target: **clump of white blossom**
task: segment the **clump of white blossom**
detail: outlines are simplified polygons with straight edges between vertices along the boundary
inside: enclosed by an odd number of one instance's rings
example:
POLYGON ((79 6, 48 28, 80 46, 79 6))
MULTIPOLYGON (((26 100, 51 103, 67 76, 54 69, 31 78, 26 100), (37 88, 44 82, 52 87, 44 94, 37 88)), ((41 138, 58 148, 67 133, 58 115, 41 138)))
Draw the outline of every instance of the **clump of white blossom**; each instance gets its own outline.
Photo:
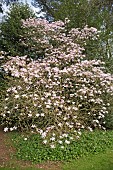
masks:
POLYGON ((104 63, 99 60, 87 60, 82 52, 85 50, 84 45, 87 41, 88 38, 93 39, 98 38, 98 33, 96 29, 92 27, 89 29, 87 25, 84 29, 71 29, 67 34, 65 23, 60 21, 49 23, 48 21, 39 19, 29 19, 23 22, 24 27, 29 28, 25 38, 22 37, 22 43, 27 46, 30 46, 32 40, 32 44, 30 48, 40 51, 44 51, 45 58, 36 60, 31 59, 26 56, 20 57, 18 56, 14 57, 10 57, 10 60, 2 66, 7 74, 10 73, 11 77, 10 86, 7 90, 7 93, 2 100, 1 114, 2 124, 5 126, 4 131, 21 130, 29 130, 34 133, 39 133, 41 136, 44 144, 49 144, 52 149, 58 144, 63 149, 65 144, 68 145, 74 140, 80 137, 82 129, 86 129, 91 131, 95 128, 100 128, 104 129, 104 117, 108 112, 109 104, 106 100, 107 95, 113 95, 113 76, 105 72, 104 63))

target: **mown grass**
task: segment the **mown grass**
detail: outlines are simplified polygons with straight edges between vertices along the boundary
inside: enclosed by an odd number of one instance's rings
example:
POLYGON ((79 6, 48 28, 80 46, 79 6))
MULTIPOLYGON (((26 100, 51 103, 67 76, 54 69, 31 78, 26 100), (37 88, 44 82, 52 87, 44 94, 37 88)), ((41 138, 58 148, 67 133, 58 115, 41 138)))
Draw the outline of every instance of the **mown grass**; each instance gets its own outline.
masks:
MULTIPOLYGON (((10 138, 12 139, 13 143, 17 150, 16 157, 21 160, 30 160, 31 162, 31 167, 21 168, 23 170, 46 170, 46 168, 36 168, 34 163, 38 164, 37 163, 45 161, 44 165, 48 159, 51 160, 58 160, 61 164, 60 170, 113 170, 113 131, 95 131, 93 132, 84 132, 79 140, 74 142, 66 148, 66 146, 64 150, 58 150, 58 148, 54 149, 50 149, 49 147, 45 147, 41 144, 41 140, 39 136, 34 134, 28 136, 28 134, 22 134, 15 132, 9 134, 10 138), (28 139, 26 142, 24 139, 26 136, 28 139)), ((0 168, 0 170, 12 170, 12 169, 16 170, 20 170, 19 165, 15 166, 17 167, 14 166, 9 168, 9 167, 0 168)))
MULTIPOLYGON (((94 155, 90 154, 89 156, 80 158, 78 160, 74 160, 70 162, 66 163, 63 164, 61 169, 64 170, 113 170, 113 150, 109 149, 107 149, 107 151, 103 153, 99 153, 94 155)), ((40 168, 42 169, 40 169, 32 167, 30 168, 21 168, 21 170, 47 170, 45 169, 40 168)), ((0 168, 0 170, 20 170, 20 168, 0 168)))
POLYGON ((90 155, 86 157, 82 158, 79 159, 75 161, 75 160, 69 163, 67 163, 64 165, 63 170, 113 170, 113 150, 109 149, 104 153, 100 153, 96 155, 90 155))
POLYGON ((69 145, 65 145, 65 147, 66 148, 62 149, 59 147, 60 143, 55 149, 52 149, 49 147, 42 144, 42 139, 38 136, 40 135, 32 134, 31 135, 16 133, 12 133, 11 135, 12 141, 17 150, 16 157, 21 160, 28 160, 34 163, 37 163, 47 161, 47 160, 54 161, 58 160, 59 161, 68 161, 90 155, 92 154, 92 155, 105 152, 107 149, 112 148, 113 148, 113 131, 104 131, 96 130, 98 131, 90 132, 83 132, 81 137, 80 139, 73 142, 69 145), (24 138, 27 138, 27 140, 24 140, 24 138))

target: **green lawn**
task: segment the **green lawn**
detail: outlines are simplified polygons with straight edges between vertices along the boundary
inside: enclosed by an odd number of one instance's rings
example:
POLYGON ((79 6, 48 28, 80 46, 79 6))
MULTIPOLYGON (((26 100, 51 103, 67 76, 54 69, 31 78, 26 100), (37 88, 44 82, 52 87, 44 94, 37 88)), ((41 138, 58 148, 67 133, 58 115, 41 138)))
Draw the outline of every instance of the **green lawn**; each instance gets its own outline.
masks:
MULTIPOLYGON (((61 170, 113 170, 113 150, 109 149, 106 152, 95 155, 90 155, 86 157, 71 161, 72 162, 62 164, 62 166, 61 170)), ((42 169, 43 170, 42 168, 40 169, 36 168, 32 168, 34 167, 30 168, 24 168, 22 169, 21 167, 21 170, 40 170, 42 169)), ((13 170, 13 168, 0 168, 0 170, 13 170)), ((14 170, 20 170, 19 168, 14 168, 14 170)), ((47 169, 44 169, 44 170, 45 170, 47 169)))
MULTIPOLYGON (((16 147, 17 151, 16 155, 17 159, 25 161, 31 161, 31 168, 18 168, 19 166, 14 163, 12 166, 8 166, 11 168, 5 167, 7 168, 0 168, 0 170, 49 170, 49 169, 38 168, 34 167, 36 163, 37 164, 41 163, 41 165, 46 165, 46 158, 51 161, 52 160, 53 162, 57 160, 59 161, 60 168, 56 168, 55 170, 113 170, 113 131, 96 131, 92 132, 87 132, 83 133, 80 139, 81 140, 76 141, 63 150, 59 150, 58 148, 54 149, 53 150, 47 147, 44 147, 41 143, 39 136, 35 135, 33 135, 29 136, 27 141, 23 140, 26 134, 24 135, 16 132, 14 133, 10 133, 9 136, 13 142, 14 146, 16 147)), ((52 163, 51 165, 51 170, 54 170, 54 168, 52 169, 52 163)), ((41 166, 44 167, 46 166, 41 166)))
POLYGON ((110 149, 108 150, 104 153, 102 153, 95 155, 90 155, 87 157, 78 159, 78 160, 70 162, 71 163, 65 163, 65 165, 64 165, 62 170, 113 170, 113 150, 110 149))

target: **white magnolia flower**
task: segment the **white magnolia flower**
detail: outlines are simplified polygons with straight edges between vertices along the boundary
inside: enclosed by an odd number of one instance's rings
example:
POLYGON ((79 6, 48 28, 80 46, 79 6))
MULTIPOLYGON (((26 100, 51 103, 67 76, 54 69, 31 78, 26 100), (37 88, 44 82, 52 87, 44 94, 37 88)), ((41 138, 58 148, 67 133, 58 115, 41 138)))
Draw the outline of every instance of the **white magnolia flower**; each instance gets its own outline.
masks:
POLYGON ((53 137, 49 139, 52 141, 55 141, 55 137, 53 137))
POLYGON ((56 145, 52 144, 49 146, 53 149, 56 147, 54 146, 56 145))
POLYGON ((60 140, 57 142, 60 144, 64 143, 60 140))
POLYGON ((1 116, 5 117, 7 115, 4 114, 1 116))
POLYGON ((6 101, 10 98, 5 98, 5 102, 6 101))
POLYGON ((47 134, 45 133, 47 132, 43 132, 41 135, 42 138, 45 138, 47 134))
POLYGON ((46 108, 51 108, 51 106, 50 105, 46 105, 46 108))
POLYGON ((61 127, 62 125, 62 123, 58 123, 58 126, 61 127))
POLYGON ((64 138, 62 137, 64 136, 59 136, 60 139, 64 138))
POLYGON ((24 138, 25 141, 27 141, 27 138, 24 138))
POLYGON ((33 128, 34 128, 37 126, 35 125, 30 126, 33 128))
POLYGON ((4 129, 4 132, 7 132, 8 130, 8 128, 6 126, 4 129))
POLYGON ((73 141, 73 137, 69 137, 71 141, 72 139, 73 141))
POLYGON ((11 131, 15 130, 11 127, 10 130, 11 131))
POLYGON ((64 146, 61 146, 61 149, 64 149, 64 146))
POLYGON ((15 97, 15 99, 19 98, 19 95, 15 95, 14 99, 15 97))
POLYGON ((54 136, 55 136, 55 133, 51 134, 54 136))
POLYGON ((5 106, 4 109, 7 109, 9 107, 5 106))
POLYGON ((63 120, 67 120, 69 118, 65 117, 64 116, 63 120))
POLYGON ((13 130, 17 130, 17 127, 15 126, 14 125, 13 130))
POLYGON ((39 117, 40 115, 41 114, 36 114, 36 117, 39 117))
POLYGON ((28 114, 28 117, 32 117, 32 114, 28 114))
POLYGON ((44 113, 39 114, 43 117, 45 116, 44 113))
POLYGON ((43 140, 43 143, 46 144, 47 142, 47 140, 43 140))
POLYGON ((68 137, 68 134, 62 134, 63 137, 68 137))
POLYGON ((79 130, 78 134, 81 135, 81 132, 79 130))
POLYGON ((87 128, 92 132, 94 130, 90 127, 87 128))
POLYGON ((70 144, 70 141, 66 140, 65 141, 66 144, 70 144))

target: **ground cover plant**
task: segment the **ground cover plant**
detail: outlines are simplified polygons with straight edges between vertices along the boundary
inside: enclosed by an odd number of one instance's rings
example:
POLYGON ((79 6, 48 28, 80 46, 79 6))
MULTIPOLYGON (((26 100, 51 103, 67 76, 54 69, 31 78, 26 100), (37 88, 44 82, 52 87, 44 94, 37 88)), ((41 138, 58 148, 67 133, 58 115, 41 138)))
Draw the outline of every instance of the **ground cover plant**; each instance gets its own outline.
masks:
MULTIPOLYGON (((14 151, 10 160, 9 158, 9 163, 5 161, 3 165, 1 163, 1 159, 0 160, 0 169, 6 170, 10 170, 12 169, 17 170, 21 169, 26 170, 33 170, 37 169, 50 170, 79 170, 92 170, 90 169, 97 170, 112 170, 113 164, 113 132, 111 131, 100 131, 96 130, 98 131, 88 132, 88 131, 84 133, 78 142, 76 140, 76 145, 70 146, 70 147, 74 149, 74 152, 79 152, 80 149, 79 160, 77 156, 76 159, 65 161, 49 161, 40 163, 36 163, 36 158, 34 162, 33 156, 33 153, 35 149, 39 149, 39 145, 42 145, 37 135, 33 135, 31 136, 25 133, 21 134, 16 132, 17 133, 7 133, 0 132, 0 140, 2 137, 2 141, 4 137, 5 144, 7 143, 7 151, 10 146, 9 145, 10 142, 11 146, 15 145, 16 149, 17 150, 16 155, 19 159, 18 160, 15 156, 15 152, 14 151), (31 155, 31 160, 32 161, 27 161, 26 155, 29 155, 29 160, 31 155), (35 143, 32 139, 30 145, 30 140, 31 138, 35 139, 35 143), (21 154, 23 154, 24 152, 25 160, 24 158, 21 154), (83 150, 81 146, 81 144, 83 146, 83 150), (38 141, 40 143, 37 145, 38 141), (23 139, 27 138, 27 140, 23 139), (8 144, 6 141, 8 140, 8 144), (20 160, 23 158, 24 160, 20 160)), ((51 158, 51 153, 49 152, 50 148, 48 146, 45 151, 45 155, 48 154, 51 158)), ((0 152, 0 159, 3 155, 3 152, 0 152)), ((36 156, 36 152, 35 150, 34 156, 38 157, 38 153, 36 156)), ((1 151, 1 142, 0 144, 0 151, 1 151)), ((56 152, 55 150, 51 149, 52 151, 56 152)), ((69 152, 68 150, 67 148, 67 152, 69 152)), ((63 149, 62 152, 64 153, 63 149)), ((57 156, 58 158, 58 153, 57 156)))
POLYGON ((108 114, 111 107, 110 98, 113 94, 113 76, 109 73, 107 73, 103 63, 99 60, 87 60, 86 56, 83 53, 88 39, 97 39, 98 33, 96 29, 92 27, 90 28, 87 26, 81 30, 74 28, 67 32, 67 24, 70 20, 66 19, 64 23, 61 21, 50 23, 48 21, 40 19, 28 19, 23 21, 23 26, 26 30, 25 37, 21 37, 21 43, 26 46, 32 51, 36 51, 36 55, 40 55, 40 59, 36 60, 31 59, 26 56, 20 57, 9 57, 9 61, 1 67, 6 71, 10 86, 7 90, 1 101, 1 111, 0 118, 2 126, 4 126, 4 131, 23 130, 31 131, 33 133, 38 133, 41 137, 42 143, 53 149, 58 147, 61 149, 65 149, 65 145, 68 145, 79 139, 83 129, 92 131, 96 128, 105 129, 105 116, 108 114))
POLYGON ((103 154, 107 151, 105 150, 112 150, 113 148, 113 131, 100 131, 96 130, 98 131, 88 132, 89 131, 82 133, 82 134, 80 139, 72 142, 71 144, 67 146, 65 143, 64 149, 63 149, 58 146, 54 149, 50 148, 50 147, 42 144, 41 139, 39 136, 40 135, 33 134, 29 135, 24 133, 20 135, 21 134, 16 133, 12 133, 11 136, 12 141, 14 145, 17 150, 16 155, 18 159, 25 160, 30 160, 30 161, 35 163, 39 162, 43 162, 49 160, 53 161, 51 160, 57 161, 55 160, 64 161, 64 160, 67 161, 76 160, 75 163, 77 160, 78 158, 84 161, 84 158, 86 158, 90 155, 91 158, 94 155, 103 154))

